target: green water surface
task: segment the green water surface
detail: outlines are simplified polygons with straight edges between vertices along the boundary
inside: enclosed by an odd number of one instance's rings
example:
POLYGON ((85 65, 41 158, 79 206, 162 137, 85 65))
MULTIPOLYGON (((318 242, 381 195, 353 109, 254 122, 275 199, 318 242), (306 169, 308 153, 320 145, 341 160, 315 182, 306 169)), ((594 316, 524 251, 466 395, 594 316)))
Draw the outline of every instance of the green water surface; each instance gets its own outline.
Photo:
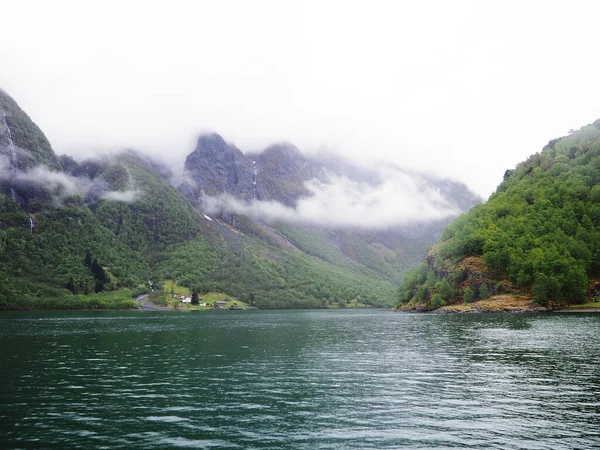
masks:
POLYGON ((600 448, 600 315, 586 314, 558 315, 426 315, 400 314, 382 310, 260 311, 185 313, 169 312, 40 312, 0 314, 0 448, 212 448, 277 449, 400 448, 525 448, 529 449, 600 448))

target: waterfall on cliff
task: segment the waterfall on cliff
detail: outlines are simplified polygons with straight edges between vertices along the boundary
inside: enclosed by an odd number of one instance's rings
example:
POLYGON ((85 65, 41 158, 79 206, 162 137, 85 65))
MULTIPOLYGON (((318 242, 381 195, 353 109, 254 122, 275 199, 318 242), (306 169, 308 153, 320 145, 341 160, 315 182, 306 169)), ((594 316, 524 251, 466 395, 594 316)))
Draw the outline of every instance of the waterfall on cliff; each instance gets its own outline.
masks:
POLYGON ((257 170, 255 161, 252 161, 254 173, 253 188, 253 200, 256 200, 256 194, 257 176, 257 170))
MULTIPOLYGON (((18 161, 11 130, 7 122, 7 116, 5 112, 3 112, 3 123, 6 129, 6 134, 8 141, 8 145, 10 161, 10 167, 12 168, 13 172, 17 170, 17 165, 18 161)), ((10 195, 13 200, 16 200, 16 194, 12 186, 10 188, 10 195)))
POLYGON ((10 161, 11 165, 15 170, 17 167, 17 157, 11 131, 9 126, 7 122, 7 118, 6 113, 3 113, 3 123, 6 129, 6 134, 8 141, 8 147, 10 154, 10 161))

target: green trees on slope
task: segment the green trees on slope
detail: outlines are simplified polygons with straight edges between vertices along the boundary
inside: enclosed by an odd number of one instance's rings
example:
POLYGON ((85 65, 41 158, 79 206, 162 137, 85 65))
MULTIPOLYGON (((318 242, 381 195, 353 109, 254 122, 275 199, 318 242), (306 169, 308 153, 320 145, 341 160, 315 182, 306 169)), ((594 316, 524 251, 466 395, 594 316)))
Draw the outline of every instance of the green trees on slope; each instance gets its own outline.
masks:
POLYGON ((238 298, 260 308, 308 308, 323 307, 332 303, 348 302, 360 296, 361 303, 380 306, 393 304, 394 286, 387 281, 369 277, 298 252, 283 251, 256 238, 247 237, 242 247, 237 248, 232 245, 211 243, 200 235, 196 240, 169 247, 163 254, 158 264, 160 276, 165 279, 175 279, 180 284, 203 293, 216 290, 238 298))
POLYGON ((199 229, 197 217, 181 194, 164 179, 157 174, 142 160, 133 154, 126 153, 118 156, 116 161, 101 168, 99 175, 108 181, 111 189, 123 191, 130 189, 138 192, 136 199, 130 202, 112 201, 103 201, 93 206, 94 213, 103 226, 111 230, 119 241, 125 245, 152 258, 170 245, 192 240, 198 235, 199 229))
POLYGON ((31 233, 28 217, 11 198, 0 198, 0 299, 0 307, 15 307, 28 300, 65 296, 69 290, 74 293, 95 292, 96 280, 103 278, 103 284, 108 283, 108 289, 135 288, 150 276, 150 267, 142 256, 116 241, 110 231, 100 225, 90 210, 85 207, 64 207, 38 213, 35 217, 37 223, 35 232, 31 233), (95 269, 98 277, 90 270, 94 259, 85 264, 86 255, 89 251, 96 259, 95 269), (110 275, 105 273, 103 266, 109 269, 110 275), (105 274, 102 278, 100 269, 105 274))
MULTIPOLYGON (((600 120, 571 135, 551 142, 541 153, 532 156, 513 171, 507 171, 505 178, 486 204, 477 206, 447 227, 442 236, 443 241, 437 250, 437 260, 456 261, 469 256, 483 257, 489 274, 497 279, 507 278, 520 288, 531 291, 535 300, 541 303, 556 302, 577 303, 585 300, 590 278, 600 274, 600 120)), ((405 302, 418 291, 416 285, 425 281, 407 277, 405 286, 400 289, 399 302, 405 302)))

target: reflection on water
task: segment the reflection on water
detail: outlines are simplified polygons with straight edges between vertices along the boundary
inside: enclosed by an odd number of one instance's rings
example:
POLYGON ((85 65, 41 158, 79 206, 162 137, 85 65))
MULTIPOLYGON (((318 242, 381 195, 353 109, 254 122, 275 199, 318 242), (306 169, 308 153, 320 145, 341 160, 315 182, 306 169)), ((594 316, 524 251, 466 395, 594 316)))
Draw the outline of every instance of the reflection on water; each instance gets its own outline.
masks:
POLYGON ((463 447, 484 448, 590 448, 600 443, 600 372, 597 362, 600 351, 600 315, 412 315, 370 311, 308 311, 193 313, 145 312, 89 312, 1 313, 0 322, 0 447, 161 448, 399 448, 463 447))

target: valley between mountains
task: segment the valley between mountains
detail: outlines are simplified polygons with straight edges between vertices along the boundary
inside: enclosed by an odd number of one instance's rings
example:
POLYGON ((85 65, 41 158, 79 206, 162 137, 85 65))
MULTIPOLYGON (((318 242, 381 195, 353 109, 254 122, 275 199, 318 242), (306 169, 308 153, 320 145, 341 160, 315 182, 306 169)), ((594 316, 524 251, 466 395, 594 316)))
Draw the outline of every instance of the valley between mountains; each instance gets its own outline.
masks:
POLYGON ((290 143, 277 143, 258 153, 243 152, 216 133, 201 135, 182 167, 173 167, 140 151, 126 150, 82 161, 55 153, 41 130, 7 93, 0 92, 0 251, 0 309, 69 308, 137 308, 134 298, 146 293, 157 306, 203 309, 217 305, 264 308, 392 307, 397 301, 397 290, 407 270, 419 262, 453 218, 482 201, 462 183, 392 166, 374 165, 366 168, 329 154, 306 155, 290 143), (181 298, 193 300, 197 307, 181 302, 181 298))
POLYGON ((326 152, 306 154, 290 143, 276 143, 259 152, 245 152, 215 133, 202 134, 182 165, 148 156, 141 150, 125 150, 83 160, 56 154, 44 134, 8 94, 0 92, 0 309, 79 308, 137 308, 140 296, 160 308, 199 309, 393 307, 409 311, 532 311, 562 308, 595 308, 600 290, 600 120, 549 143, 546 147, 509 171, 486 203, 461 182, 384 164, 360 165, 326 152))

